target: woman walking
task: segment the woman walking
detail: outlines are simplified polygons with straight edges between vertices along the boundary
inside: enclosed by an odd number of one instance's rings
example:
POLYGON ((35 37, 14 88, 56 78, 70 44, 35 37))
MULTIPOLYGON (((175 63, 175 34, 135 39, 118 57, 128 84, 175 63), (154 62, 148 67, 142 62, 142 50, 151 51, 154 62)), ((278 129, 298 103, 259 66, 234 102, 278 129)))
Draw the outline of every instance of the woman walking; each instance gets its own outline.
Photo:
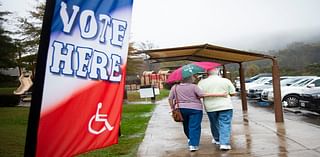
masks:
POLYGON ((225 96, 225 94, 206 94, 200 90, 200 89, 197 85, 193 84, 194 80, 195 80, 194 76, 190 76, 192 77, 185 78, 181 83, 174 85, 171 89, 169 96, 169 103, 172 109, 176 108, 176 103, 178 103, 178 105, 182 114, 183 119, 185 120, 181 123, 183 123, 183 127, 184 133, 188 139, 189 150, 192 151, 197 151, 199 148, 200 139, 201 131, 201 123, 203 115, 203 108, 202 103, 200 99, 201 97, 210 96, 225 96))

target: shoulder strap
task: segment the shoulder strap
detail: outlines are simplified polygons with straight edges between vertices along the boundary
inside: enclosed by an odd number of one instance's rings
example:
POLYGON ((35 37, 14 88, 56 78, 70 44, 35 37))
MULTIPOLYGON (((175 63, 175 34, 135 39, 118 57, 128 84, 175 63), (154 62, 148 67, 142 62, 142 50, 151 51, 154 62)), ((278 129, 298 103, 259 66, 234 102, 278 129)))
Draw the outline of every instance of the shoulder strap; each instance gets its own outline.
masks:
POLYGON ((178 109, 179 107, 179 102, 178 104, 179 100, 178 102, 177 88, 178 85, 176 85, 175 88, 175 94, 176 98, 175 99, 175 103, 177 107, 178 109))

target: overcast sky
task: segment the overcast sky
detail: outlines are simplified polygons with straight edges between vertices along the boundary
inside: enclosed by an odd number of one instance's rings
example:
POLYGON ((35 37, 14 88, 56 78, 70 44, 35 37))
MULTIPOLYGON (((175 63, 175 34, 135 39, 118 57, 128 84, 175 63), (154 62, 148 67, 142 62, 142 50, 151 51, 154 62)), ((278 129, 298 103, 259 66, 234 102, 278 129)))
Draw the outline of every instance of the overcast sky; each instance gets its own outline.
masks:
POLYGON ((38 1, 34 0, 0 0, 0 2, 2 5, 1 10, 9 11, 20 16, 25 16, 27 15, 27 11, 28 9, 32 9, 32 6, 38 1))
MULTIPOLYGON (((288 43, 296 41, 308 42, 311 40, 316 40, 320 41, 320 0, 134 0, 132 18, 131 41, 142 42, 150 41, 160 48, 210 43, 216 45, 245 50, 271 50, 285 47, 288 43)), ((32 7, 31 1, 25 0, 0 0, 4 9, 11 11, 16 11, 21 15, 26 15, 22 12, 32 7)))
POLYGON ((195 0, 135 0, 134 3, 132 23, 132 38, 136 41, 141 41, 148 40, 162 47, 180 46, 207 43, 234 48, 250 50, 255 49, 267 50, 285 46, 287 43, 295 41, 306 41, 312 38, 320 37, 320 0, 195 0))

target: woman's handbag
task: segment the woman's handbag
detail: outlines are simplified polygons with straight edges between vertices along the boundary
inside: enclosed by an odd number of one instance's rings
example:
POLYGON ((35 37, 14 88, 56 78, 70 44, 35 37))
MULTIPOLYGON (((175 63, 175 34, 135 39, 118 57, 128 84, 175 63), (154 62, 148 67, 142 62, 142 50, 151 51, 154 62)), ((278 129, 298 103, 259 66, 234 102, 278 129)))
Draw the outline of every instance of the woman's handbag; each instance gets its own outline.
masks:
POLYGON ((175 122, 183 122, 183 118, 179 108, 175 108, 174 110, 173 108, 172 115, 172 116, 175 122))
POLYGON ((175 122, 183 122, 183 118, 181 113, 180 110, 178 102, 178 96, 176 90, 177 86, 175 86, 175 98, 176 96, 175 101, 175 103, 172 110, 172 116, 175 122))

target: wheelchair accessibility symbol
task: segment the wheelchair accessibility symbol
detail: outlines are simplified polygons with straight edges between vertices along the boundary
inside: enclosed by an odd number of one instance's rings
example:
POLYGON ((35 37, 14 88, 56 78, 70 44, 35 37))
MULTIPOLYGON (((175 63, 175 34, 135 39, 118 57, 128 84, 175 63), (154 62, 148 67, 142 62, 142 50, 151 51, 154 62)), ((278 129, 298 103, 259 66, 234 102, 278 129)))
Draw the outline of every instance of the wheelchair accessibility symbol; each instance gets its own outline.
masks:
POLYGON ((99 111, 102 107, 102 103, 99 103, 97 106, 97 110, 95 115, 92 116, 88 124, 88 129, 90 133, 95 134, 100 134, 105 131, 106 131, 106 129, 110 131, 113 130, 114 127, 110 125, 110 124, 107 119, 107 114, 100 114, 99 111), (97 129, 92 128, 92 123, 96 123, 97 122, 103 122, 104 124, 104 125, 101 129, 95 130, 97 129))

